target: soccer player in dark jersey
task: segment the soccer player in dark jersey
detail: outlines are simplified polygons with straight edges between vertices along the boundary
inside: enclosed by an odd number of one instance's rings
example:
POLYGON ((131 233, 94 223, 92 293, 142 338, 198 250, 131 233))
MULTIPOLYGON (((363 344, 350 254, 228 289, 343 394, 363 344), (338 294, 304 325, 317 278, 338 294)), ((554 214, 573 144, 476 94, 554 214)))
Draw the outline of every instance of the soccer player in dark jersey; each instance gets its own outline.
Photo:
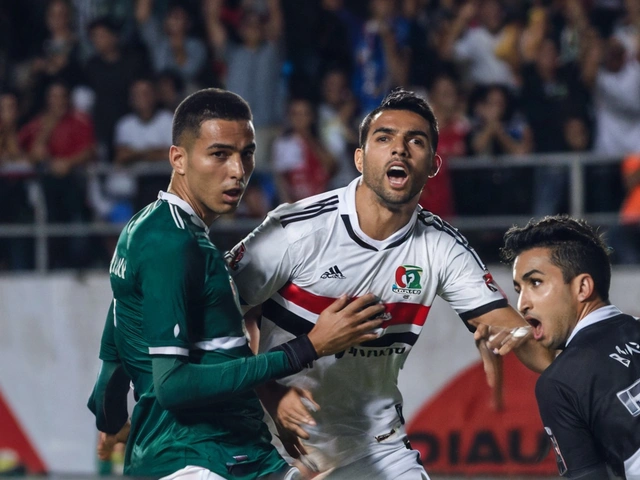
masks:
POLYGON ((600 480, 608 478, 608 469, 621 478, 640 480, 640 323, 638 319, 624 313, 609 302, 611 270, 607 247, 597 232, 584 221, 564 216, 553 216, 530 222, 526 227, 513 227, 505 233, 502 255, 505 261, 513 264, 514 287, 519 296, 518 308, 533 328, 534 338, 548 349, 562 351, 538 379, 536 394, 542 420, 556 455, 559 472, 562 476, 587 480, 600 480))
POLYGON ((372 331, 382 320, 369 320, 384 311, 373 295, 350 301, 344 295, 325 310, 314 330, 267 352, 254 357, 248 345, 237 293, 221 254, 209 239, 209 227, 219 215, 235 211, 254 167, 254 130, 249 105, 237 94, 217 89, 205 89, 186 98, 175 111, 169 159, 173 170, 168 190, 134 216, 122 231, 109 269, 113 297, 103 333, 100 356, 103 363, 89 403, 99 430, 123 441, 129 428, 126 395, 131 380, 137 402, 131 419, 125 458, 125 474, 180 479, 215 480, 225 478, 254 479, 296 479, 297 469, 291 469, 272 446, 266 425, 262 422, 263 411, 253 388, 267 380, 288 376, 310 366, 318 357, 342 351, 353 344, 378 338, 372 331))

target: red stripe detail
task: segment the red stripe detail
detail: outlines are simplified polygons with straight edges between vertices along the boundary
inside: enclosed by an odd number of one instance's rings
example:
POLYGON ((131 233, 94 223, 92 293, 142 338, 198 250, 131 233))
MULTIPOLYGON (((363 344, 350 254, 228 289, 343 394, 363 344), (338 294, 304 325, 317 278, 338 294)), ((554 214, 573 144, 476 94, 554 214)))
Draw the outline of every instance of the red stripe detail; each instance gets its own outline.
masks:
POLYGON ((15 452, 18 457, 19 464, 27 468, 27 472, 34 474, 46 473, 44 463, 38 454, 32 443, 29 439, 12 413, 8 405, 0 392, 0 423, 1 427, 0 444, 0 450, 6 449, 15 452))
MULTIPOLYGON (((318 315, 335 301, 336 298, 320 296, 309 292, 294 284, 289 282, 279 290, 279 294, 285 299, 302 308, 314 314, 318 315)), ((391 325, 408 324, 423 326, 429 313, 430 307, 419 304, 407 303, 386 303, 386 313, 391 314, 392 318, 388 321, 383 322, 380 328, 385 328, 391 325)))

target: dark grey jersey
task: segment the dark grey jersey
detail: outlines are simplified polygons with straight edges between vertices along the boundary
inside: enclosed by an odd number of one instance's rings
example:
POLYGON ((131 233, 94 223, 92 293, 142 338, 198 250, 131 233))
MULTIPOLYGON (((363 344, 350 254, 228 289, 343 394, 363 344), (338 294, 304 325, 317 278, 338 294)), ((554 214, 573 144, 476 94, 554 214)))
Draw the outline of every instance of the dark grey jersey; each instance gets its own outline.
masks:
POLYGON ((536 386, 536 394, 542 420, 556 453, 560 474, 569 478, 603 479, 606 464, 619 476, 628 479, 640 480, 640 321, 621 312, 615 306, 608 306, 595 311, 580 322, 566 348, 540 377, 536 386))

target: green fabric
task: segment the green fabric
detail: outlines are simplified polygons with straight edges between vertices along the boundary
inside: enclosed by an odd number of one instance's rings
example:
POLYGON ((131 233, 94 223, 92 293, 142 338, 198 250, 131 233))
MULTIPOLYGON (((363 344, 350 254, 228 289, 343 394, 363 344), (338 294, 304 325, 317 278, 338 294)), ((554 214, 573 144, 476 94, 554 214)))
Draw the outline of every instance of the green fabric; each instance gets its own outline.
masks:
POLYGON ((244 339, 244 327, 236 292, 221 254, 211 242, 202 223, 174 205, 160 199, 141 211, 126 225, 118 241, 110 269, 110 278, 114 298, 103 337, 101 359, 118 359, 134 385, 137 402, 131 417, 132 424, 125 459, 125 474, 156 476, 168 475, 188 465, 201 466, 229 478, 227 463, 235 464, 237 455, 247 459, 241 467, 235 467, 234 478, 251 479, 277 471, 286 465, 270 443, 271 437, 263 420, 263 411, 253 387, 270 379, 288 374, 291 368, 283 351, 254 357, 244 339))

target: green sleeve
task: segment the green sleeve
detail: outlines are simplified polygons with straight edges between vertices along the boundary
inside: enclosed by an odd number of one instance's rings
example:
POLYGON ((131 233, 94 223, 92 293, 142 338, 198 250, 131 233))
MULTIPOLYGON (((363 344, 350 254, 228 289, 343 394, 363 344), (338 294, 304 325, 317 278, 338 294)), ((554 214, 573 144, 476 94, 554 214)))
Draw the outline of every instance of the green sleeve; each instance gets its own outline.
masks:
POLYGON ((100 357, 103 361, 99 374, 88 402, 88 407, 96 417, 96 425, 98 430, 109 434, 116 434, 126 422, 128 418, 127 395, 129 388, 130 380, 119 361, 117 351, 113 337, 114 330, 113 315, 113 302, 112 302, 103 332, 100 353, 100 357))
POLYGON ((289 374, 291 369, 289 361, 284 352, 268 352, 255 356, 241 358, 214 365, 191 364, 183 357, 156 356, 152 358, 153 381, 158 401, 162 407, 169 410, 198 407, 227 399, 236 394, 252 389, 268 380, 281 377, 289 374))
POLYGON ((186 357, 157 356, 152 358, 153 381, 158 401, 162 407, 168 410, 198 407, 226 399, 234 395, 256 387, 270 380, 284 377, 298 372, 305 368, 310 368, 318 356, 306 334, 302 335, 267 352, 254 356, 240 358, 213 365, 190 364, 186 357))

